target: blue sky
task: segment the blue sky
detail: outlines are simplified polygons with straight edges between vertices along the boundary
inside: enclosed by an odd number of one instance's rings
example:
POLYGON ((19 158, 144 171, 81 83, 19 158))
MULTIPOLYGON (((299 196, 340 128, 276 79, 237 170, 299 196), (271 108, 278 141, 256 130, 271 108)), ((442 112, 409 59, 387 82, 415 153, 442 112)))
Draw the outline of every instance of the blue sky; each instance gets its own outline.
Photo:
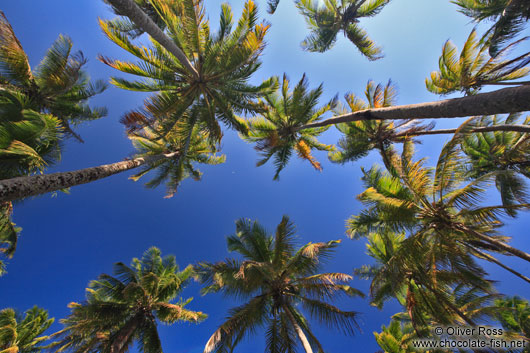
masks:
MULTIPOLYGON (((296 223, 301 243, 341 239, 342 243, 326 270, 349 273, 355 268, 370 262, 363 241, 351 241, 344 234, 344 222, 350 215, 359 213, 362 206, 354 197, 362 191, 360 167, 379 162, 378 156, 373 154, 354 164, 332 165, 323 153, 316 155, 324 168, 322 173, 314 171, 310 165, 294 159, 283 172, 279 182, 272 181, 273 166, 255 167, 257 155, 252 146, 239 139, 235 133, 226 130, 222 150, 228 157, 224 165, 200 168, 204 173, 202 182, 185 181, 174 198, 164 199, 164 189, 145 189, 141 182, 129 181, 127 173, 73 188, 70 194, 46 195, 15 204, 14 221, 23 228, 15 257, 9 263, 7 276, 0 278, 0 308, 11 307, 23 310, 35 305, 48 309, 57 320, 68 315, 68 302, 83 300, 86 284, 102 273, 111 273, 113 262, 128 262, 154 244, 165 254, 174 254, 181 267, 200 261, 217 261, 229 256, 224 238, 235 231, 234 221, 240 217, 257 219, 272 231, 285 213, 296 223)), ((312 88, 324 82, 323 102, 335 95, 350 92, 362 94, 367 81, 385 82, 391 78, 399 88, 398 104, 426 102, 439 99, 425 89, 424 79, 437 65, 443 43, 451 38, 460 48, 474 26, 448 0, 393 0, 377 17, 361 21, 361 25, 384 50, 385 59, 369 63, 341 34, 335 48, 323 54, 302 52, 299 44, 308 32, 303 19, 291 0, 282 0, 275 15, 265 14, 265 1, 259 1, 261 15, 272 24, 261 70, 254 77, 256 83, 270 76, 286 74, 295 82, 306 72, 312 88)), ((68 35, 89 60, 87 70, 93 79, 108 79, 111 75, 124 76, 96 60, 97 54, 123 59, 128 58, 125 52, 106 39, 99 28, 97 17, 112 17, 103 2, 83 0, 23 1, 6 0, 1 4, 34 68, 58 34, 68 35)), ((91 101, 92 105, 106 106, 109 110, 108 117, 82 126, 77 130, 86 142, 67 141, 61 162, 47 172, 73 170, 122 160, 134 151, 118 121, 123 113, 140 106, 145 95, 110 87, 107 91, 91 101)), ((160 327, 164 351, 179 353, 198 353, 235 302, 219 295, 199 296, 199 285, 193 284, 184 291, 183 297, 195 297, 189 308, 206 312, 211 317, 200 325, 180 324, 160 327)), ((369 306, 368 300, 357 299, 339 302, 342 309, 362 312, 362 333, 350 338, 312 324, 328 352, 373 352, 379 349, 371 333, 380 329, 400 307, 391 302, 381 311, 369 306)), ((498 269, 486 266, 493 279, 499 280, 499 290, 510 295, 528 293, 528 284, 498 269)), ((529 251, 528 229, 530 217, 524 214, 516 220, 509 220, 504 233, 514 237, 512 245, 529 251)), ((420 155, 435 161, 443 143, 449 137, 426 137, 418 148, 420 155)), ((241 344, 237 352, 251 353, 264 351, 262 334, 241 344)), ((217 26, 220 1, 204 0, 212 26, 217 26)), ((340 134, 331 128, 322 138, 323 142, 336 143, 340 134)), ((517 260, 508 259, 521 273, 529 273, 530 265, 517 260)), ((438 122, 437 127, 456 127, 460 120, 446 119, 438 122)), ((352 285, 367 292, 369 282, 355 279, 352 285)), ((233 2, 235 18, 241 13, 242 2, 233 2)))

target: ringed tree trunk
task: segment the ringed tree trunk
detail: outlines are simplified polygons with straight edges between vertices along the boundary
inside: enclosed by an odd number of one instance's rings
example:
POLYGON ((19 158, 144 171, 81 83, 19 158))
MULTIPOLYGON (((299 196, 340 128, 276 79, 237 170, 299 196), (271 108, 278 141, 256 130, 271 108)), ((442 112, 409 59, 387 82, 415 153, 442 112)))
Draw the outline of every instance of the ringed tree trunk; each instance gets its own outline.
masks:
POLYGON ((313 128, 348 122, 374 120, 431 119, 464 117, 484 115, 489 115, 530 111, 530 85, 523 85, 515 87, 511 87, 485 93, 481 93, 476 95, 433 102, 388 107, 363 110, 341 115, 327 119, 322 121, 309 124, 296 128, 296 131, 309 128, 313 128))
POLYGON ((177 58, 180 63, 191 73, 197 78, 199 78, 199 74, 190 62, 182 50, 157 26, 143 11, 133 0, 108 0, 109 3, 115 7, 126 16, 137 26, 147 33, 155 40, 173 55, 177 58))
POLYGON ((91 182, 147 164, 155 162, 162 159, 170 159, 175 157, 180 153, 176 152, 154 155, 145 157, 141 157, 114 163, 74 171, 49 174, 18 177, 10 179, 0 180, 0 202, 5 202, 59 190, 91 182))
POLYGON ((303 346, 306 353, 313 353, 313 351, 309 342, 303 331, 299 325, 298 324, 295 318, 289 308, 285 305, 283 305, 284 312, 286 313, 298 336, 303 346))
MULTIPOLYGON (((530 133, 530 125, 522 125, 514 124, 512 125, 509 124, 505 125, 499 125, 479 127, 469 129, 468 133, 481 133, 485 132, 506 131, 526 133, 530 133)), ((393 137, 418 136, 429 135, 450 134, 454 134, 459 129, 453 128, 455 129, 445 129, 429 130, 406 132, 400 132, 392 136, 393 137)))

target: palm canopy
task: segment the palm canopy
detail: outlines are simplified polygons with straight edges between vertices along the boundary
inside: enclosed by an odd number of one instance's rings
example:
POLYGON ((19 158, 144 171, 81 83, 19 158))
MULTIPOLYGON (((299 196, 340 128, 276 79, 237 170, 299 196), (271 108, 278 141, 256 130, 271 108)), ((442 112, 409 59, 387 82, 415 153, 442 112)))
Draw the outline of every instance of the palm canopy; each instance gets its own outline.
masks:
POLYGON ((372 304, 380 308, 390 299, 395 298, 407 312, 401 315, 401 320, 410 321, 417 335, 422 336, 429 332, 429 326, 435 323, 444 325, 451 324, 472 324, 474 320, 486 314, 487 310, 481 307, 495 296, 490 282, 484 279, 486 273, 474 262, 466 248, 454 242, 432 234, 417 233, 405 238, 405 233, 396 233, 387 228, 382 228, 368 235, 367 253, 377 262, 372 265, 365 265, 355 272, 363 278, 371 280, 370 293, 372 304), (476 293, 477 301, 462 303, 457 293, 476 293))
MULTIPOLYGON (((480 178, 488 173, 495 172, 495 184, 500 193, 503 205, 508 206, 520 203, 528 203, 525 177, 530 179, 530 134, 510 131, 495 131, 470 134, 461 137, 460 147, 466 156, 467 176, 472 179, 480 178)), ((475 126, 493 126, 503 124, 513 124, 520 118, 520 114, 510 114, 504 120, 497 116, 485 116, 476 118, 474 122, 475 126)), ((507 208, 508 214, 512 216, 516 214, 515 210, 507 208)), ((530 116, 524 120, 524 125, 530 125, 530 116)))
POLYGON ((482 250, 511 254, 530 261, 530 255, 508 245, 507 237, 499 235, 496 230, 503 224, 498 218, 509 209, 517 209, 528 208, 529 204, 520 204, 508 206, 499 205, 482 207, 478 205, 496 173, 490 173, 466 183, 465 168, 461 167, 462 159, 458 147, 458 138, 454 138, 442 148, 436 167, 432 169, 424 166, 424 160, 414 162, 411 142, 405 142, 401 158, 396 155, 392 156, 392 164, 398 176, 386 173, 375 167, 366 172, 363 178, 367 189, 357 197, 369 207, 360 214, 348 219, 348 234, 353 237, 365 236, 379 229, 388 228, 394 231, 408 231, 418 239, 433 239, 428 242, 446 243, 448 248, 460 249, 463 254, 470 253, 498 264, 503 265, 490 255, 482 252, 482 250))
POLYGON ((53 324, 54 319, 48 317, 48 312, 36 306, 26 311, 23 315, 10 308, 1 310, 0 313, 0 353, 35 353, 45 351, 48 346, 43 345, 43 342, 49 340, 50 337, 42 334, 53 324))
POLYGON ((324 6, 321 6, 321 1, 313 0, 297 0, 297 6, 305 18, 311 32, 304 40, 301 45, 304 50, 315 52, 324 52, 331 48, 335 43, 339 32, 343 32, 346 37, 351 41, 362 54, 370 60, 376 60, 382 58, 382 50, 371 40, 366 32, 358 24, 360 18, 374 16, 380 12, 384 6, 388 4, 391 0, 323 0, 324 6))
POLYGON ((28 108, 41 113, 50 114, 56 117, 64 131, 82 141, 80 137, 70 128, 84 121, 98 119, 106 115, 106 110, 102 108, 90 108, 86 103, 89 98, 102 92, 106 87, 103 81, 90 82, 88 77, 83 68, 87 61, 81 52, 72 53, 73 42, 67 37, 60 35, 52 45, 35 70, 31 70, 27 56, 4 14, 0 11, 0 88, 13 94, 24 95, 28 108))
POLYGON ((459 56, 457 47, 449 40, 443 45, 442 54, 439 59, 439 71, 435 71, 431 72, 430 77, 425 80, 427 89, 432 93, 444 95, 458 91, 465 92, 467 95, 474 94, 484 85, 493 84, 518 84, 507 82, 527 76, 529 69, 525 67, 530 61, 530 52, 522 55, 514 59, 508 60, 503 59, 512 48, 523 40, 522 39, 509 45, 492 56, 487 53, 488 48, 488 44, 481 43, 476 39, 477 34, 475 29, 473 29, 467 39, 459 56))
POLYGON ((275 79, 270 79, 257 86, 247 83, 252 75, 260 66, 259 57, 265 45, 264 38, 269 26, 258 22, 257 6, 250 0, 246 2, 241 18, 234 27, 231 7, 227 4, 222 4, 219 31, 213 35, 210 30, 209 22, 205 17, 202 1, 188 0, 178 2, 179 11, 174 11, 175 2, 164 0, 155 0, 150 2, 167 26, 165 33, 183 52, 196 72, 191 72, 159 43, 152 39, 149 48, 134 44, 129 37, 118 30, 108 21, 101 21, 100 25, 109 39, 141 60, 135 63, 100 57, 102 62, 120 71, 142 77, 142 80, 133 81, 121 78, 112 78, 111 82, 118 87, 132 91, 158 92, 149 99, 148 109, 158 119, 176 123, 187 109, 194 105, 201 105, 204 112, 198 119, 208 127, 210 138, 220 141, 222 134, 218 120, 240 132, 246 132, 246 125, 233 113, 255 112, 258 108, 253 100, 274 88, 276 84, 275 79))
POLYGON ((241 219, 236 222, 236 233, 227 238, 228 249, 241 255, 242 259, 230 259, 216 263, 199 263, 197 270, 200 279, 205 285, 202 293, 220 292, 243 299, 248 299, 248 302, 231 310, 228 318, 211 337, 206 346, 205 352, 227 352, 231 346, 260 327, 266 327, 267 352, 295 352, 297 337, 303 344, 306 352, 311 352, 311 346, 323 351, 318 339, 313 334, 308 322, 299 309, 299 305, 308 311, 311 317, 322 323, 352 335, 357 325, 357 313, 352 311, 343 311, 328 302, 342 295, 359 297, 362 293, 346 284, 353 278, 344 273, 319 273, 324 261, 330 257, 340 241, 332 241, 325 243, 309 243, 299 248, 295 244, 295 226, 285 215, 277 227, 274 235, 270 235, 259 223, 241 219))
MULTIPOLYGON (((425 125, 421 126, 415 121, 409 119, 401 121, 373 120, 362 120, 346 123, 337 124, 336 127, 344 136, 339 140, 338 145, 339 149, 329 153, 329 158, 332 162, 345 164, 343 163, 355 161, 367 155, 371 150, 376 149, 380 152, 387 168, 391 168, 388 158, 388 154, 392 153, 392 143, 401 143, 406 140, 406 135, 421 130, 429 130, 433 125, 425 125)), ((333 111, 338 115, 374 108, 379 108, 388 107, 394 105, 396 100, 397 91, 395 86, 390 79, 386 85, 379 84, 375 85, 374 81, 368 81, 365 92, 366 101, 352 93, 345 94, 346 107, 340 106, 333 111)))
MULTIPOLYGON (((176 192, 178 187, 183 180, 189 177, 195 180, 201 180, 202 173, 196 168, 196 164, 216 165, 225 162, 225 155, 217 154, 217 147, 210 142, 204 124, 189 124, 197 119, 200 112, 196 109, 186 112, 187 117, 175 125, 169 133, 163 133, 155 126, 142 128, 138 130, 129 131, 129 136, 136 150, 135 157, 143 157, 173 153, 175 158, 168 158, 159 159, 147 165, 129 179, 136 181, 149 172, 156 171, 156 176, 144 185, 153 188, 165 183, 167 191, 166 198, 172 197, 176 192)), ((137 111, 127 114, 124 118, 125 120, 133 114, 135 120, 147 121, 147 116, 137 111)))
POLYGON ((508 297, 497 299, 494 304, 501 309, 498 314, 497 317, 503 328, 510 332, 518 334, 528 338, 530 337, 530 306, 528 301, 516 296, 512 297, 508 297))
POLYGON ((460 7, 459 11, 465 15, 472 18, 477 22, 485 20, 491 20, 496 22, 493 25, 487 32, 485 36, 488 40, 490 44, 489 50, 492 55, 496 55, 502 46, 517 35, 524 27, 525 22, 530 18, 530 4, 525 0, 453 0, 452 2, 460 7))
POLYGON ((174 256, 161 257, 160 249, 153 247, 146 251, 141 259, 134 259, 129 267, 119 261, 114 266, 114 277, 106 274, 99 275, 98 280, 92 281, 87 289, 87 300, 82 303, 71 303, 72 314, 60 321, 66 326, 59 334, 61 339, 57 342, 57 352, 69 351, 74 352, 105 352, 120 353, 128 351, 135 340, 141 352, 150 353, 161 353, 162 349, 157 330, 157 321, 169 324, 182 321, 198 323, 207 317, 201 312, 192 311, 185 308, 191 299, 174 301, 194 273, 191 265, 180 271, 174 256))
POLYGON ((241 137, 250 143, 256 143, 256 149, 264 156, 256 165, 261 166, 274 157, 275 173, 274 180, 278 180, 280 172, 285 168, 294 149, 299 157, 308 161, 316 170, 323 170, 320 164, 311 153, 312 149, 329 151, 333 149, 333 146, 320 143, 316 138, 330 127, 326 127, 303 129, 298 129, 307 124, 321 120, 324 114, 334 108, 337 102, 336 96, 321 107, 317 107, 319 99, 323 92, 322 84, 315 89, 308 90, 308 81, 304 75, 293 89, 289 92, 289 78, 284 74, 281 90, 267 95, 262 99, 266 110, 258 116, 248 120, 249 134, 241 137))

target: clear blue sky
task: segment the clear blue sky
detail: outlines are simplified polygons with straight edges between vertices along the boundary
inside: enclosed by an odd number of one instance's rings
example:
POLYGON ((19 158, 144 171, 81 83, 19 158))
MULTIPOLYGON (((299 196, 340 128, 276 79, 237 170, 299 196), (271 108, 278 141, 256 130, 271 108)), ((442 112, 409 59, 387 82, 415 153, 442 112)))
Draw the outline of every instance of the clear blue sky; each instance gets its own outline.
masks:
MULTIPOLYGON (((375 153, 355 164, 340 166, 329 163, 325 154, 316 154, 325 169, 322 173, 314 171, 309 164, 294 159, 282 174, 280 182, 272 182, 273 170, 270 165, 255 168, 256 152, 232 132, 227 132, 223 141, 223 151, 228 157, 224 165, 202 168, 204 174, 202 182, 185 181, 174 199, 163 199, 164 189, 145 189, 141 182, 132 182, 123 174, 71 189, 71 195, 42 196, 16 204, 14 221, 23 228, 15 258, 9 262, 7 275, 0 279, 0 308, 13 307, 23 310, 35 305, 48 309, 53 317, 60 319, 68 314, 67 304, 72 301, 83 301, 86 284, 102 273, 111 273, 113 263, 119 261, 127 263, 153 245, 161 248, 163 254, 174 254, 182 267, 198 261, 218 261, 228 256, 224 237, 234 232, 234 221, 241 217, 256 219, 272 230, 285 213, 296 223, 301 243, 341 239, 343 243, 326 270, 348 272, 371 260, 365 253, 364 241, 351 241, 344 234, 344 222, 350 215, 358 213, 362 207, 354 197, 361 192, 360 168, 380 161, 375 153)), ((272 24, 267 47, 262 58, 263 66, 255 77, 256 83, 269 76, 286 74, 296 82, 305 71, 313 87, 324 81, 324 101, 338 93, 354 92, 361 95, 367 81, 385 82, 390 78, 399 85, 399 104, 426 102, 439 99, 425 90, 424 79, 436 67, 443 43, 451 38, 460 48, 473 26, 448 0, 394 0, 376 18, 360 21, 373 39, 384 48, 385 59, 369 63, 341 34, 336 47, 324 54, 302 52, 299 45, 307 33, 304 21, 291 0, 282 0, 275 15, 265 14, 265 1, 260 0, 261 15, 272 24)), ((99 28, 97 17, 112 17, 101 1, 78 0, 28 1, 4 0, 1 6, 35 67, 55 38, 62 33, 73 39, 75 49, 81 49, 89 60, 87 68, 93 79, 107 79, 112 75, 122 76, 96 60, 97 54, 123 59, 128 57, 125 52, 106 39, 99 28)), ((72 170, 121 160, 132 153, 133 149, 118 121, 123 113, 141 105, 144 95, 111 87, 105 93, 92 100, 92 105, 108 106, 109 117, 85 125, 78 130, 86 142, 82 145, 71 139, 66 143, 62 161, 48 172, 72 170)), ((179 353, 199 353, 210 336, 236 302, 218 295, 199 296, 199 285, 193 284, 185 290, 184 297, 195 296, 189 308, 206 312, 211 317, 200 325, 180 324, 160 327, 164 351, 179 353)), ((375 352, 378 348, 371 332, 380 330, 400 308, 391 302, 381 311, 371 307, 366 299, 340 302, 342 309, 362 311, 362 333, 351 338, 313 324, 316 332, 328 352, 375 352)), ((513 245, 528 251, 530 218, 525 214, 505 227, 505 233, 514 237, 513 245)), ((528 293, 528 285, 507 273, 488 266, 493 279, 501 280, 498 289, 510 295, 528 293)), ((427 137, 419 147, 420 155, 435 161, 445 137, 427 137)), ((263 352, 263 337, 260 335, 240 345, 239 353, 263 352)), ((212 26, 217 26, 220 1, 204 0, 212 26)), ((340 136, 333 128, 322 137, 325 143, 335 143, 340 136)), ((520 272, 530 273, 530 266, 519 261, 508 259, 520 272)), ((439 121, 437 127, 457 127, 458 120, 439 121)), ((353 285, 367 292, 368 282, 355 279, 353 285)), ((242 1, 232 3, 236 18, 241 13, 242 1)))

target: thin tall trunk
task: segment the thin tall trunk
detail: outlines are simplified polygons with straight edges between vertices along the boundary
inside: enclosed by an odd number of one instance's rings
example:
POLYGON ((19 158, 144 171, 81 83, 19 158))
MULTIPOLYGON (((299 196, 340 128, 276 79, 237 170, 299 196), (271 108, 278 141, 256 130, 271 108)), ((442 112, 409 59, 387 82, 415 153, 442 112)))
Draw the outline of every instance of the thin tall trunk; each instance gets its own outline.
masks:
MULTIPOLYGON (((512 125, 509 124, 505 125, 498 125, 481 127, 473 128, 466 132, 473 133, 478 133, 500 131, 509 131, 525 133, 530 133, 530 125, 518 125, 516 124, 512 125)), ((433 130, 415 131, 409 132, 405 131, 397 133, 392 137, 415 136, 429 135, 446 134, 453 134, 459 129, 453 128, 455 129, 441 129, 433 130)))
POLYGON ((467 244, 465 244, 468 249, 469 249, 476 254, 476 256, 483 258, 483 259, 496 264, 501 267, 522 279, 527 282, 530 283, 530 278, 529 278, 518 272, 500 262, 499 260, 489 254, 483 252, 467 244))
POLYGON ((287 315, 297 334, 303 346, 306 353, 313 353, 313 351, 303 331, 297 322, 295 318, 289 308, 284 303, 283 307, 284 311, 287 315))
POLYGON ((131 336, 137 328, 140 320, 139 320, 138 316, 135 316, 125 324, 125 326, 118 332, 111 345, 110 349, 110 353, 124 353, 128 341, 130 340, 131 336))
POLYGON ((97 180, 132 169, 136 168, 142 165, 155 162, 162 159, 168 159, 173 158, 178 155, 178 151, 166 154, 161 154, 136 158, 119 162, 68 172, 63 172, 44 175, 38 175, 18 177, 10 179, 0 180, 0 202, 10 201, 36 195, 63 189, 97 180))
POLYGON ((491 237, 481 233, 462 225, 463 226, 457 226, 457 229, 466 233, 474 236, 488 243, 493 245, 499 249, 504 251, 508 253, 530 262, 530 254, 513 247, 491 237))
POLYGON ((143 11, 133 0, 108 0, 108 2, 119 10, 123 14, 129 18, 133 23, 151 36, 155 40, 178 59, 181 64, 191 73, 197 78, 199 78, 199 74, 190 62, 182 50, 157 26, 143 11))
POLYGON ((522 86, 506 88, 486 93, 481 93, 476 95, 433 102, 432 102, 363 110, 337 116, 318 122, 309 124, 296 128, 296 131, 309 128, 313 128, 348 122, 374 120, 428 119, 451 118, 521 112, 530 110, 530 85, 522 85, 522 86))

